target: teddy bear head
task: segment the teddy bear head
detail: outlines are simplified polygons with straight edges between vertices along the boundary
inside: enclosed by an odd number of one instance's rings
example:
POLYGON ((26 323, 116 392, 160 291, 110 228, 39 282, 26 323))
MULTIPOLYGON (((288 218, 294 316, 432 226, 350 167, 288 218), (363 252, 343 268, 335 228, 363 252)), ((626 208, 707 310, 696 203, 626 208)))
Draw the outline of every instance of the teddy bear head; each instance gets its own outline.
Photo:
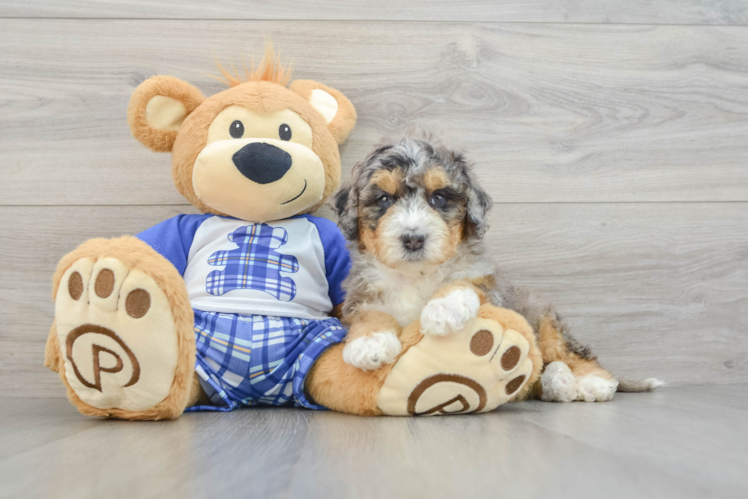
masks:
POLYGON ((133 136, 155 152, 172 152, 172 172, 175 185, 181 194, 202 212, 231 216, 252 222, 272 221, 316 210, 339 187, 341 172, 338 145, 342 143, 355 125, 356 113, 352 103, 340 92, 315 81, 297 80, 287 85, 291 72, 279 63, 270 48, 256 70, 247 73, 244 81, 220 68, 230 88, 206 99, 195 86, 172 76, 155 76, 141 83, 130 99, 128 120, 133 136))

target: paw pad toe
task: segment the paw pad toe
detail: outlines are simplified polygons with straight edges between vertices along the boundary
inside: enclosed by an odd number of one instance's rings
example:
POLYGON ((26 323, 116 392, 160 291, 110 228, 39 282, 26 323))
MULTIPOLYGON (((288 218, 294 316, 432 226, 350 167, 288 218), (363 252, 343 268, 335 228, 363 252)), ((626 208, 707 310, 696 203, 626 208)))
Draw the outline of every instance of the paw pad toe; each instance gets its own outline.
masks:
POLYGON ((520 348, 516 346, 512 346, 501 356, 501 366, 505 371, 509 371, 516 367, 519 363, 522 352, 520 348))
POLYGON ((79 300, 83 293, 83 281, 80 273, 76 271, 71 274, 68 281, 68 290, 69 294, 73 300, 79 300))
POLYGON ((511 381, 506 384, 505 389, 507 395, 513 394, 519 390, 522 386, 526 378, 526 375, 521 375, 511 380, 511 381))
POLYGON ((494 339, 493 335, 490 331, 483 329, 475 333, 472 337, 470 343, 470 351, 477 356, 484 356, 490 352, 494 344, 494 339))
POLYGON ((106 298, 110 296, 114 288, 115 279, 113 270, 104 268, 99 273, 95 282, 94 289, 97 296, 101 298, 106 298))
POLYGON ((131 291, 126 298, 125 307, 128 315, 134 318, 141 318, 148 312, 151 303, 150 294, 145 290, 140 288, 131 291))

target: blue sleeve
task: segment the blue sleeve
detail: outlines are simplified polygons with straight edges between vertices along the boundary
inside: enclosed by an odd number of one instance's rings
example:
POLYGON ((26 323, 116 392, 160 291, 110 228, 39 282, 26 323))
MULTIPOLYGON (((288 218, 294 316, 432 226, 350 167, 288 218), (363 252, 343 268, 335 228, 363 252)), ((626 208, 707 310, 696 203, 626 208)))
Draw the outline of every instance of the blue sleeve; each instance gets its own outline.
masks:
POLYGON ((342 283, 349 273, 351 264, 350 257, 346 244, 347 242, 335 223, 324 218, 312 216, 303 216, 316 226, 322 243, 325 256, 326 275, 329 288, 329 296, 334 307, 340 304, 345 300, 345 293, 342 288, 342 283))
POLYGON ((136 235, 136 237, 142 240, 167 259, 174 265, 182 276, 185 271, 190 249, 196 232, 200 225, 207 219, 214 216, 210 214, 194 215, 182 214, 162 222, 136 235))

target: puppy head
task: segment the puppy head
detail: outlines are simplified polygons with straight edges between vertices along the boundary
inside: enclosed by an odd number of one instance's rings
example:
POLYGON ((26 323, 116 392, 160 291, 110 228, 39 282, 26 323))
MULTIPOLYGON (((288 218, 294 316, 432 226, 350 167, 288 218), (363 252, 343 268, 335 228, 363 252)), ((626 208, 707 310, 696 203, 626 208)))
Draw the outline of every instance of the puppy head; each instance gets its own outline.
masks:
POLYGON ((470 166, 461 154, 427 140, 406 138, 399 141, 381 146, 353 168, 350 178, 331 202, 339 217, 339 226, 349 240, 358 242, 360 251, 371 254, 379 261, 389 267, 400 270, 423 270, 429 266, 440 265, 455 255, 461 244, 481 239, 488 227, 486 215, 492 204, 490 196, 477 185, 470 172, 470 166))

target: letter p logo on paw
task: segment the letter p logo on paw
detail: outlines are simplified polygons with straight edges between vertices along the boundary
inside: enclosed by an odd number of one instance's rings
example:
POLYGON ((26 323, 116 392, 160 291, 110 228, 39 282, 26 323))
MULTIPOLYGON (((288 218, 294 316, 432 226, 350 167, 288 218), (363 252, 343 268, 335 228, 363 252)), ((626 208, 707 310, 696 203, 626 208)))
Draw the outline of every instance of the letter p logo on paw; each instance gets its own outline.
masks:
POLYGON ((79 382, 86 387, 102 392, 102 383, 101 376, 102 372, 114 375, 121 374, 117 378, 121 381, 129 375, 127 381, 120 387, 128 387, 137 383, 140 377, 140 366, 137 359, 131 350, 114 331, 97 325, 85 324, 76 328, 69 333, 66 340, 66 355, 79 382), (120 376, 127 365, 124 377, 120 376), (85 358, 89 352, 89 359, 85 358), (123 361, 123 355, 127 361, 123 361))
POLYGON ((408 398, 408 413, 412 415, 423 415, 456 413, 479 412, 486 406, 487 398, 485 389, 477 382, 467 377, 454 374, 437 374, 425 379, 413 390, 408 398))

